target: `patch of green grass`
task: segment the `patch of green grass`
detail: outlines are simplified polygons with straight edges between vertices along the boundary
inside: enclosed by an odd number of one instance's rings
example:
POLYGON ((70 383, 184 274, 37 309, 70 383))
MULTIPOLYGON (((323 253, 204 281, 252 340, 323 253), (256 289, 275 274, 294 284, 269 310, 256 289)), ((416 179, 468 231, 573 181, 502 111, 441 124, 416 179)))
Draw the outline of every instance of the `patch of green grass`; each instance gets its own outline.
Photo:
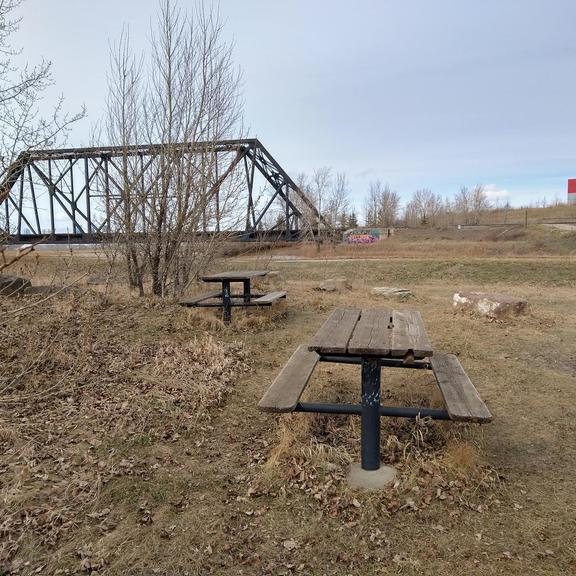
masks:
POLYGON ((134 446, 150 446, 154 443, 154 439, 151 435, 147 434, 143 434, 133 437, 130 443, 134 446))
POLYGON ((170 492, 164 484, 157 481, 151 482, 142 478, 125 476, 113 480, 108 486, 104 494, 110 502, 116 502, 131 505, 136 505, 142 500, 148 500, 157 504, 162 504, 168 501, 170 496, 170 492))
POLYGON ((372 260, 339 262, 335 261, 301 262, 286 263, 278 262, 273 263, 273 267, 282 271, 288 279, 320 281, 327 277, 342 276, 354 281, 365 281, 369 283, 387 285, 404 284, 408 285, 434 281, 484 285, 504 283, 515 285, 523 284, 535 286, 576 286, 576 267, 571 261, 536 259, 525 260, 519 259, 432 260, 394 260, 388 261, 372 260))

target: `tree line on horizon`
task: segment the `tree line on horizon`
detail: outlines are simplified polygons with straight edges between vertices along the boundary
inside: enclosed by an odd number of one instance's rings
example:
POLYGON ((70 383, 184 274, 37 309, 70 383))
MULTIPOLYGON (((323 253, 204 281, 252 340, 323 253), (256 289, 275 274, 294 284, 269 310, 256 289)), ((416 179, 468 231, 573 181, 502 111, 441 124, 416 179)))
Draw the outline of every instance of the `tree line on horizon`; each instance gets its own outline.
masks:
MULTIPOLYGON (((346 229, 355 228, 359 226, 388 228, 397 226, 420 227, 457 224, 470 225, 479 224, 486 213, 493 211, 512 209, 508 201, 503 205, 496 201, 492 201, 481 183, 471 187, 463 186, 451 197, 443 197, 428 188, 421 188, 413 192, 408 202, 403 204, 401 195, 388 184, 379 180, 371 181, 360 214, 352 203, 347 175, 342 172, 333 173, 330 167, 322 167, 314 170, 311 174, 301 173, 296 178, 297 185, 308 195, 326 221, 335 228, 346 229)), ((536 207, 545 207, 549 205, 544 198, 536 207)), ((557 200, 552 205, 560 205, 565 204, 557 200)))

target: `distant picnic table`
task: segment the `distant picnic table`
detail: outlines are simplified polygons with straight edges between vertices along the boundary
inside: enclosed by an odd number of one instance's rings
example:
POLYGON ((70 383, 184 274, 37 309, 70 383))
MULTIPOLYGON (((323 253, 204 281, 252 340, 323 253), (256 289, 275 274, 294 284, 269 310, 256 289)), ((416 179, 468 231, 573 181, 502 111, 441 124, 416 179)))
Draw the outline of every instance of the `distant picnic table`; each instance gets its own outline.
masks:
POLYGON ((232 315, 232 307, 270 306, 278 300, 286 297, 286 291, 277 291, 264 294, 254 294, 251 290, 251 281, 255 278, 265 277, 269 271, 255 270, 257 271, 241 270, 237 271, 229 271, 207 275, 201 278, 204 283, 221 283, 221 289, 194 297, 180 300, 179 305, 194 307, 221 307, 223 311, 223 319, 225 323, 230 323, 232 315), (232 294, 230 284, 234 283, 243 283, 243 292, 239 294, 232 294))
POLYGON ((493 418, 456 357, 451 354, 434 354, 420 314, 417 310, 394 310, 388 309, 366 310, 337 308, 330 316, 308 344, 299 346, 260 401, 260 409, 273 412, 308 412, 342 414, 356 414, 361 416, 361 465, 364 470, 377 470, 380 466, 380 416, 386 416, 414 418, 418 416, 445 420, 487 422, 493 418), (384 367, 419 369, 432 369, 444 399, 445 409, 434 409, 426 407, 387 407, 381 405, 381 369, 384 367), (319 361, 361 365, 361 404, 302 403, 298 401, 319 361))

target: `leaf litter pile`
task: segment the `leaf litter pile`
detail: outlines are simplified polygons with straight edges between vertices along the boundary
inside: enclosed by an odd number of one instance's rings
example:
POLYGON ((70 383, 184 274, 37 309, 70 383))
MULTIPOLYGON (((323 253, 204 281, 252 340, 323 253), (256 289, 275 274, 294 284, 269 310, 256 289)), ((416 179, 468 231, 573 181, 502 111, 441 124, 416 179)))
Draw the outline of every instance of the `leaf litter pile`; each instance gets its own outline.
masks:
POLYGON ((77 559, 76 566, 82 571, 97 570, 101 561, 92 555, 90 548, 73 545, 74 534, 83 524, 96 524, 101 534, 113 529, 117 522, 109 509, 100 510, 96 503, 105 485, 124 477, 150 478, 157 472, 157 462, 125 447, 178 442, 180 437, 209 424, 210 409, 220 403, 240 373, 248 370, 242 345, 237 342, 224 343, 207 335, 190 336, 190 331, 177 331, 179 308, 139 301, 126 304, 103 305, 97 293, 74 294, 36 306, 33 298, 0 300, 0 327, 2 334, 0 365, 0 573, 28 573, 32 566, 40 573, 49 562, 54 549, 77 559))
MULTIPOLYGON (((478 512, 486 511, 491 503, 497 503, 498 472, 482 462, 481 451, 470 437, 470 429, 463 425, 445 424, 426 419, 398 421, 389 420, 382 436, 382 460, 398 470, 395 483, 367 497, 384 517, 399 512, 416 512, 437 504, 468 508, 478 512)), ((358 422, 349 418, 294 414, 280 423, 278 437, 263 468, 263 474, 258 487, 251 493, 270 492, 300 492, 314 498, 328 516, 349 515, 355 518, 358 498, 365 499, 367 494, 345 488, 348 465, 360 451, 358 422)))

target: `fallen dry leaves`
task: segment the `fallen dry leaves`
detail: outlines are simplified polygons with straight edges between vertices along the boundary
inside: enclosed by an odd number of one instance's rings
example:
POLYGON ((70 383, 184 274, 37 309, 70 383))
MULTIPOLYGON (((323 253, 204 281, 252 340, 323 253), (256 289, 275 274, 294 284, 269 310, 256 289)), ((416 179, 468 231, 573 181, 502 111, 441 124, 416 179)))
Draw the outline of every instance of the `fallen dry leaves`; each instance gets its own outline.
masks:
MULTIPOLYGON (((122 447, 174 442, 197 427, 209 417, 209 408, 220 403, 240 373, 247 371, 242 344, 235 342, 226 344, 207 335, 175 339, 168 330, 152 330, 147 323, 152 319, 163 326, 172 321, 165 308, 152 306, 146 301, 104 308, 97 297, 70 295, 51 306, 12 314, 19 302, 5 299, 0 303, 2 346, 0 360, 0 573, 28 573, 32 557, 34 569, 43 569, 46 557, 82 525, 94 524, 102 535, 114 529, 119 519, 115 511, 98 505, 100 492, 113 480, 124 477, 152 478, 159 465, 128 452, 122 447)), ((76 550, 76 569, 86 572, 95 571, 104 566, 106 559, 88 545, 76 550)), ((139 522, 152 523, 152 515, 146 502, 141 502, 139 522)), ((166 529, 165 537, 170 537, 171 529, 166 529)))

